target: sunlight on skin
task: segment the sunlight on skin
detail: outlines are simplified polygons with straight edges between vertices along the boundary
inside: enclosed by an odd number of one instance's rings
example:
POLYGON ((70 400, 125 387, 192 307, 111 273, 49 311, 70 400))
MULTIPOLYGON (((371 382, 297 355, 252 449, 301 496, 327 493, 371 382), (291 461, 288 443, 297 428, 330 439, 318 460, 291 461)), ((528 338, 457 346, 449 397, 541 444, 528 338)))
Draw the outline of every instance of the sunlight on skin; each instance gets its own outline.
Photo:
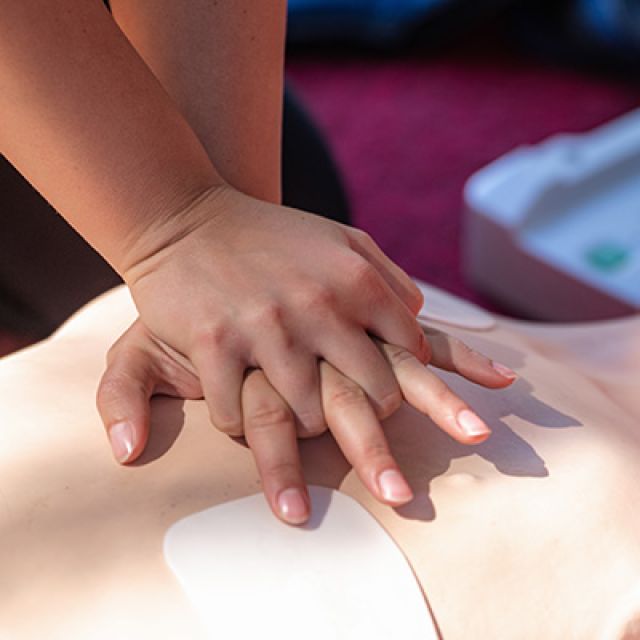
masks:
MULTIPOLYGON (((492 437, 476 447, 458 443, 413 409, 403 407, 384 423, 392 452, 415 494, 412 502, 395 510, 377 501, 353 471, 329 434, 299 442, 306 482, 336 489, 356 499, 379 521, 408 559, 445 640, 491 637, 499 640, 553 638, 627 640, 637 617, 640 553, 637 549, 640 435, 637 429, 638 399, 625 391, 640 382, 640 369, 626 357, 638 342, 640 318, 579 329, 532 325, 498 318, 494 328, 482 331, 449 330, 473 347, 515 370, 520 377, 508 390, 487 390, 448 372, 439 374, 492 428, 492 437), (616 339, 620 345, 621 376, 607 342, 616 339), (584 348, 588 329, 593 337, 589 353, 584 348)), ((212 428, 203 402, 163 398, 154 400, 151 440, 142 458, 131 468, 114 464, 92 399, 108 345, 133 319, 129 299, 121 290, 93 303, 50 340, 0 362, 0 390, 4 444, 1 452, 0 537, 2 631, 21 638, 112 637, 116 633, 204 638, 162 555, 162 538, 172 523, 203 509, 262 492, 251 450, 212 428)))

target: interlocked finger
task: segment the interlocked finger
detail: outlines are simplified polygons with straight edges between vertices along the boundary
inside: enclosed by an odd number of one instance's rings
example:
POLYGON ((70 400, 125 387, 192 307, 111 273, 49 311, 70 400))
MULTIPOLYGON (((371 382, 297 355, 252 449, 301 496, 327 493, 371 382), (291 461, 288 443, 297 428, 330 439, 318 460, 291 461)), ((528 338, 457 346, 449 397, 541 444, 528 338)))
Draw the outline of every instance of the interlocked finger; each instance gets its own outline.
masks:
POLYGON ((442 429, 457 440, 464 443, 473 444, 483 441, 490 435, 490 429, 478 415, 433 371, 426 367, 404 349, 391 345, 380 343, 380 347, 391 365, 397 378, 406 401, 419 411, 428 416, 442 429))
POLYGON ((242 400, 245 437, 253 453, 263 485, 263 489, 268 502, 276 516, 290 524, 300 524, 307 520, 310 512, 309 499, 302 472, 298 450, 294 417, 286 403, 273 388, 261 370, 252 370, 247 374, 242 391, 242 400))
POLYGON ((323 404, 326 420, 335 439, 347 459, 353 466, 360 479, 373 495, 383 502, 392 505, 404 504, 413 498, 411 490, 401 473, 389 449, 382 427, 366 394, 358 385, 346 377, 325 361, 320 361, 320 372, 323 404))
POLYGON ((517 378, 517 374, 503 364, 493 361, 481 353, 471 348, 461 340, 446 333, 432 328, 425 328, 424 332, 431 346, 431 355, 430 364, 438 368, 458 374, 473 382, 477 383, 489 388, 502 388, 508 386, 517 378))

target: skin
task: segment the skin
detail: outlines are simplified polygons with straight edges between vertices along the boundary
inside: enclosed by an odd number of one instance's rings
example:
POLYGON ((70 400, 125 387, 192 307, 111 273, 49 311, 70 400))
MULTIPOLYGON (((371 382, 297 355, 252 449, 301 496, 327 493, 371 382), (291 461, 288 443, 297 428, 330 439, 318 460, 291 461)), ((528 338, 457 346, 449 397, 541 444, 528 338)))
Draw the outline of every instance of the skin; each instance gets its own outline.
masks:
MULTIPOLYGON (((279 0, 190 0, 186 3, 144 0, 112 2, 113 18, 99 0, 1 0, 3 19, 0 29, 0 119, 0 150, 47 199, 115 268, 128 285, 141 317, 141 334, 127 334, 126 341, 142 338, 152 362, 130 365, 124 350, 116 349, 98 399, 114 451, 121 462, 130 462, 138 456, 146 440, 143 408, 112 400, 114 388, 122 399, 169 384, 184 396, 203 395, 214 425, 229 435, 246 435, 261 469, 268 498, 281 518, 301 523, 309 514, 296 456, 294 436, 316 436, 337 421, 369 425, 358 438, 341 434, 338 441, 378 497, 395 505, 411 498, 386 448, 378 421, 396 411, 407 394, 396 360, 407 361, 419 382, 418 366, 430 360, 430 346, 414 317, 423 302, 418 288, 378 248, 365 233, 280 205, 280 148, 286 3, 279 0), (170 375, 150 375, 164 362, 170 375), (113 370, 125 377, 113 383, 113 370)), ((430 394, 429 409, 457 416, 447 395, 430 394)), ((494 370, 491 385, 502 386, 510 382, 494 370)), ((475 440, 488 434, 486 427, 476 425, 475 440)))
MULTIPOLYGON (((439 328, 519 371, 519 380, 503 392, 489 391, 454 374, 437 372, 453 390, 483 416, 494 432, 486 442, 474 447, 463 446, 434 426, 433 420, 405 406, 384 423, 388 442, 415 495, 412 503, 393 509, 377 501, 346 461, 330 433, 298 442, 307 482, 349 495, 375 518, 408 560, 443 639, 491 638, 621 640, 638 636, 640 556, 638 545, 640 489, 638 407, 640 324, 635 316, 624 321, 570 326, 537 325, 498 318, 492 329, 470 330, 439 324, 439 328)), ((167 530, 181 518, 258 493, 261 484, 251 450, 210 426, 205 403, 160 397, 153 400, 153 431, 146 452, 133 467, 116 466, 105 448, 100 421, 92 408, 92 394, 103 369, 103 353, 136 317, 127 292, 120 290, 94 302, 51 339, 0 362, 0 392, 4 440, 0 452, 2 491, 0 495, 1 633, 20 638, 206 637, 192 606, 167 564, 162 545, 167 530)), ((222 576, 251 616, 262 595, 250 579, 222 576)), ((290 623, 291 602, 281 597, 281 626, 264 630, 266 635, 300 634, 290 623)), ((335 544, 335 562, 361 541, 359 532, 344 530, 335 544)), ((266 556, 255 571, 296 571, 266 556)), ((277 534, 280 524, 276 519, 254 531, 257 540, 277 534)), ((327 599, 316 589, 307 591, 310 607, 326 610, 327 599)), ((458 366, 465 371, 476 363, 463 348, 458 366)), ((352 607, 337 609, 338 620, 354 621, 352 607)), ((380 612, 392 622, 404 614, 390 606, 380 612)), ((336 585, 336 594, 349 593, 350 581, 336 585)), ((351 585, 368 578, 366 565, 351 585)), ((327 506, 319 504, 315 527, 327 506)), ((232 559, 241 567, 245 560, 240 553, 232 559)), ((429 332, 436 356, 438 345, 429 332)))
MULTIPOLYGON (((180 395, 207 398, 213 424, 230 435, 245 435, 260 468, 268 501, 277 515, 291 523, 303 523, 309 516, 308 498, 297 453, 296 437, 318 436, 330 425, 339 425, 335 432, 346 434, 339 441, 375 496, 389 504, 401 504, 411 499, 411 492, 389 452, 379 421, 394 412, 404 400, 398 372, 404 376, 406 388, 422 384, 427 374, 419 361, 411 362, 404 349, 379 342, 374 350, 369 334, 388 336, 390 342, 411 346, 422 362, 428 360, 431 345, 415 332, 415 314, 422 300, 407 276, 388 260, 365 234, 290 210, 277 238, 269 240, 270 233, 279 226, 279 210, 269 205, 280 201, 280 136, 285 3, 194 2, 188 5, 144 0, 111 3, 115 19, 190 123, 217 169, 231 185, 256 199, 244 202, 240 229, 205 218, 196 241, 186 237, 181 253, 174 245, 134 270, 133 278, 148 300, 162 299, 166 277, 156 278, 156 271, 195 256, 194 272, 205 262, 198 255, 217 243, 215 281, 227 287, 206 293, 211 303, 197 324, 204 328, 197 353, 205 355, 191 365, 179 356, 192 350, 187 346, 176 349, 157 337, 170 334, 170 327, 160 327, 150 334, 136 327, 113 352, 97 399, 106 425, 128 438, 118 457, 126 463, 135 460, 146 443, 149 389, 168 388, 180 395), (333 340, 327 330, 339 316, 335 292, 336 272, 346 273, 369 298, 359 295, 351 309, 368 331, 339 342, 333 340), (136 340, 153 340, 172 362, 168 369, 178 375, 178 384, 147 373, 158 367, 129 359, 127 346, 132 340, 134 353, 163 358, 159 351, 135 348, 136 340), (137 379, 136 386, 147 390, 146 396, 127 406, 128 393, 117 377, 137 379), (318 267, 332 255, 344 269, 333 269, 332 282, 318 283, 318 267), (264 351, 251 350, 242 339, 239 325, 262 340, 264 351), (294 308, 309 310, 305 322, 287 319, 285 311, 294 308), (240 242, 247 246, 247 225, 258 239, 239 261, 240 242), (224 308, 227 315, 213 328, 206 321, 224 308), (314 335, 311 357, 298 348, 314 335), (348 244, 350 251, 338 257, 334 243, 348 244), (291 263, 312 267, 305 273, 291 272, 291 263), (395 312, 385 317, 377 311, 390 302, 395 312), (241 290, 246 291, 238 307, 229 305, 241 290), (229 379, 242 393, 228 396, 229 379), (374 322, 361 313, 368 308, 376 312, 374 322), (293 343, 291 327, 303 328, 293 343), (250 308, 247 300, 260 300, 263 306, 250 308), (256 282, 255 273, 274 273, 256 282), (291 303, 279 303, 283 290, 291 303), (257 235, 266 220, 268 232, 257 235), (358 433, 358 438, 346 437, 349 430, 358 433), (238 273, 238 261, 244 266, 244 273, 238 273), (405 372, 411 368, 416 382, 405 372), (301 249, 293 261, 292 250, 301 249), (154 292, 159 281, 163 290, 154 292)), ((432 413, 438 403, 448 429, 470 443, 487 437, 488 428, 470 436, 455 423, 455 416, 465 407, 451 393, 413 403, 432 413)), ((500 387, 512 382, 485 363, 484 379, 489 386, 500 387)), ((229 202, 240 194, 226 192, 223 197, 229 202)), ((181 282, 178 289, 187 291, 191 283, 181 282)))
MULTIPOLYGON (((105 425, 126 424, 131 434, 130 446, 121 450, 122 462, 132 462, 142 454, 149 438, 152 396, 160 394, 195 400, 204 396, 198 376, 180 358, 172 357, 155 343, 142 323, 137 320, 111 348, 98 393, 98 408, 105 425)), ((247 373, 243 387, 244 436, 253 453, 267 501, 275 515, 288 524, 302 524, 310 517, 309 500, 299 454, 295 416, 261 370, 254 369, 247 373)), ((326 426, 367 489, 380 503, 396 506, 410 502, 413 494, 389 448, 380 420, 363 390, 323 360, 319 366, 326 426)), ((406 350, 378 342, 381 352, 392 368, 407 402, 460 443, 477 445, 489 436, 490 430, 460 397, 450 389, 430 367, 426 367, 406 350), (461 413, 472 420, 459 422, 461 413)), ((515 374, 445 333, 432 329, 426 331, 431 353, 431 364, 490 389, 506 388, 515 380, 515 374)))
MULTIPOLYGON (((128 284, 142 318, 158 344, 185 357, 200 374, 214 423, 229 434, 242 431, 241 384, 247 367, 261 368, 292 409, 304 431, 317 433, 323 426, 317 359, 326 359, 366 391, 382 415, 400 403, 400 392, 391 370, 369 337, 370 332, 425 359, 427 346, 413 315, 422 303, 420 293, 405 274, 388 260, 365 234, 276 204, 279 194, 279 153, 285 4, 281 2, 196 2, 176 7, 171 3, 114 3, 114 12, 130 33, 128 40, 99 1, 64 0, 60 2, 4 0, 0 47, 1 115, 0 149, 69 222, 104 255, 128 284), (173 69, 166 64, 158 42, 137 27, 146 22, 152 7, 160 37, 167 31, 188 34, 185 59, 173 69), (202 73, 184 73, 186 60, 202 73), (133 47, 138 41, 146 59, 133 47)), ((177 37, 172 52, 186 43, 177 37)))

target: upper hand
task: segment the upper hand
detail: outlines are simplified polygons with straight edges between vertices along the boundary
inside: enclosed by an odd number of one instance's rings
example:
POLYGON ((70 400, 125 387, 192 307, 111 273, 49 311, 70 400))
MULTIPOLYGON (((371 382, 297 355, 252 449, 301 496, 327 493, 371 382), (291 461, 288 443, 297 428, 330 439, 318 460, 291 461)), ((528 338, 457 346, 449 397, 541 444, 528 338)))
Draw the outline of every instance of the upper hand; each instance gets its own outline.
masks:
POLYGON ((158 229, 152 229, 136 246, 136 258, 123 272, 141 316, 155 342, 173 356, 179 354, 199 378, 213 423, 226 434, 242 434, 241 388, 247 368, 261 369, 292 411, 299 435, 313 435, 325 428, 317 360, 324 360, 364 391, 378 416, 383 417, 398 407, 403 398, 391 365, 371 340, 370 335, 405 349, 423 363, 429 360, 428 344, 414 317, 423 301, 416 285, 382 253, 366 234, 310 214, 256 200, 224 186, 195 202, 190 209, 158 229))

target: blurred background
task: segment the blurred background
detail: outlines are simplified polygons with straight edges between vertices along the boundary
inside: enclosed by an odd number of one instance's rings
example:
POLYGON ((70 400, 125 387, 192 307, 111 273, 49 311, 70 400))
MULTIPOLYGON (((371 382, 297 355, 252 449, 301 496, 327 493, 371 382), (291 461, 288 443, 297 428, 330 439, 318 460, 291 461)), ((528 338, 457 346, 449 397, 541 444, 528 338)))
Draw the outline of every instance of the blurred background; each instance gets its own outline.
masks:
MULTIPOLYGON (((570 308, 554 317, 552 300, 543 314, 477 290, 464 271, 463 188, 470 175, 519 145, 538 143, 559 132, 585 132, 639 106, 640 93, 640 2, 629 0, 290 0, 288 71, 290 80, 326 137, 345 184, 354 224, 368 231, 389 256, 412 275, 487 308, 518 317, 557 320, 592 319, 625 313, 625 307, 609 307, 600 300, 586 300, 588 307, 570 308)), ((504 276, 513 268, 505 251, 504 276)))
MULTIPOLYGON (((585 132, 640 106, 640 2, 611 0, 290 0, 287 64, 290 109, 295 106, 295 123, 285 128, 287 203, 343 218, 370 233, 383 250, 409 274, 496 312, 527 318, 536 315, 477 288, 465 272, 463 187, 473 173, 520 145, 538 143, 559 132, 585 132)), ((7 250, 0 253, 0 354, 6 354, 48 334, 81 304, 117 281, 48 208, 5 166, 0 169, 0 198, 14 215, 5 215, 0 232, 7 250), (16 231, 15 219, 23 220, 24 229, 16 231)), ((513 271, 510 257, 505 253, 503 272, 513 271)))

